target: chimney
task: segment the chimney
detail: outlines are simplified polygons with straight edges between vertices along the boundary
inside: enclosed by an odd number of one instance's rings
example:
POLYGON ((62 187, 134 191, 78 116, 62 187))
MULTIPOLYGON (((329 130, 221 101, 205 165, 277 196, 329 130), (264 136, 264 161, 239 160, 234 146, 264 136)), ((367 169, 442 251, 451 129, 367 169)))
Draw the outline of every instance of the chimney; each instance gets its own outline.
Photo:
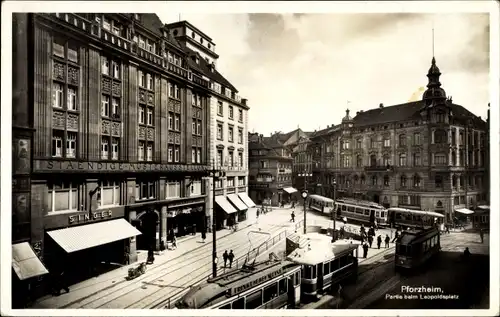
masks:
POLYGON ((212 73, 213 72, 215 71, 215 64, 213 61, 210 65, 210 69, 212 73))
POLYGON ((241 103, 245 106, 247 106, 247 99, 246 98, 242 98, 241 101, 241 103))
POLYGON ((349 114, 350 110, 348 109, 346 109, 346 117, 349 117, 349 114))
POLYGON ((365 111, 363 110, 358 111, 361 113, 362 113, 365 111))
POLYGON ((379 106, 379 108, 383 108, 384 107, 383 103, 380 103, 379 106))
POLYGON ((356 115, 359 115, 360 113, 360 111, 358 111, 357 110, 356 115))

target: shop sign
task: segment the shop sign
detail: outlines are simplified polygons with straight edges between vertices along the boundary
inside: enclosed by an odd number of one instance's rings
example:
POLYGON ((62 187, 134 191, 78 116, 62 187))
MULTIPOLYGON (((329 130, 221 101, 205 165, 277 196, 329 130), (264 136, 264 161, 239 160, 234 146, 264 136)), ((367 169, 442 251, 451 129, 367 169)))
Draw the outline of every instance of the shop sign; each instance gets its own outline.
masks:
POLYGON ((152 163, 131 163, 109 162, 95 162, 83 161, 61 160, 34 160, 34 171, 39 172, 66 171, 106 172, 134 172, 167 171, 180 171, 184 170, 195 171, 202 171, 206 170, 206 166, 202 165, 158 164, 152 163))
POLYGON ((101 219, 110 218, 112 217, 112 213, 111 209, 106 211, 94 212, 89 215, 88 213, 69 216, 69 223, 71 224, 89 221, 97 220, 101 219))

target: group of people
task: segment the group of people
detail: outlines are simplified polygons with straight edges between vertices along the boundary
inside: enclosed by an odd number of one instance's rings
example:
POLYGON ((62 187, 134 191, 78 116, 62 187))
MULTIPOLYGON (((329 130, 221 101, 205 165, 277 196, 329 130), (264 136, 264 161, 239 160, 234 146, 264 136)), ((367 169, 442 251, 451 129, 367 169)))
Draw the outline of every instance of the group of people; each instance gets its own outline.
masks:
MULTIPOLYGON (((373 226, 371 226, 367 233, 364 225, 361 225, 360 231, 361 241, 362 245, 363 243, 363 258, 367 258, 368 253, 368 249, 373 247, 372 246, 376 235, 375 230, 373 226)), ((377 248, 380 249, 383 241, 382 235, 378 235, 377 240, 377 248)), ((384 240, 385 244, 385 248, 389 248, 390 241, 390 237, 387 233, 384 240)))
POLYGON ((225 250, 224 254, 223 252, 224 268, 228 267, 227 266, 227 262, 229 261, 229 269, 230 267, 231 269, 234 258, 234 255, 233 250, 230 250, 229 254, 227 250, 225 250))

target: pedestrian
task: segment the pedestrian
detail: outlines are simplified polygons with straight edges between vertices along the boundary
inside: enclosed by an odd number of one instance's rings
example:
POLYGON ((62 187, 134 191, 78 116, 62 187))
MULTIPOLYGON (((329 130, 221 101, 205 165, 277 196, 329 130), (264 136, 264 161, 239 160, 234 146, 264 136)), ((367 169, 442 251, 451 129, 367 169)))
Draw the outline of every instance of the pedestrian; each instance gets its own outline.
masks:
POLYGON ((234 259, 234 255, 233 250, 230 250, 230 252, 228 256, 229 262, 229 266, 231 269, 232 265, 234 259))
POLYGON ((344 227, 341 227, 340 230, 340 238, 343 239, 344 239, 345 235, 345 231, 344 227))
POLYGON ((127 247, 129 246, 125 247, 124 256, 124 261, 125 265, 131 264, 130 263, 130 256, 129 258, 130 254, 129 247, 127 247))
POLYGON ((177 247, 176 238, 175 233, 172 238, 172 248, 174 251, 177 247))
POLYGON ((290 222, 295 222, 295 215, 293 210, 291 214, 291 218, 290 222))
POLYGON ((378 230, 378 224, 376 219, 374 222, 374 226, 375 230, 378 230))
POLYGON ((373 226, 369 229, 368 234, 368 235, 374 237, 375 235, 375 231, 373 226))
POLYGON ((227 266, 228 257, 229 257, 227 250, 225 250, 225 252, 223 254, 224 268, 227 266))
POLYGON ((380 249, 382 241, 382 238, 380 234, 377 239, 377 245, 378 249, 380 249))
POLYGON ((480 229, 479 233, 481 241, 481 243, 484 243, 484 234, 483 229, 480 229))
POLYGON ((295 201, 292 201, 291 209, 292 208, 294 211, 295 207, 295 201))
POLYGON ((390 238, 388 234, 386 234, 385 243, 385 247, 388 248, 389 248, 389 246, 390 238))
POLYGON ((471 254, 468 247, 466 247, 464 251, 464 255, 463 253, 465 259, 468 259, 469 258, 471 254))
POLYGON ((365 242, 363 245, 363 258, 367 258, 368 251, 368 247, 369 248, 367 243, 365 242))
POLYGON ((399 230, 396 230, 395 235, 392 241, 394 243, 399 237, 399 230))
POLYGON ((372 248, 372 244, 374 239, 372 235, 369 235, 368 238, 369 247, 372 248))
POLYGON ((160 245, 160 254, 164 254, 163 253, 165 250, 166 249, 164 240, 161 240, 160 245))
POLYGON ((257 209, 256 213, 256 217, 258 220, 260 212, 260 211, 261 210, 257 209))
POLYGON ((361 224, 360 231, 361 235, 362 234, 366 233, 366 231, 363 224, 361 224))
POLYGON ((450 230, 449 227, 451 227, 447 224, 445 225, 446 233, 449 234, 450 234, 450 230))
POLYGON ((347 219, 344 215, 343 220, 345 226, 347 223, 347 219))

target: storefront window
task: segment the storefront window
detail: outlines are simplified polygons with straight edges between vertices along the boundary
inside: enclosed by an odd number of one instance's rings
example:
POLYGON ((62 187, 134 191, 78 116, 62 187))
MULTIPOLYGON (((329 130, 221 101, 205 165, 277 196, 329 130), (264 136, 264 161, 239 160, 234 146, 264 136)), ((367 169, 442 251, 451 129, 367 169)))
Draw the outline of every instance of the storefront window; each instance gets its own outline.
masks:
POLYGON ((191 185, 191 194, 192 196, 197 195, 201 195, 202 193, 202 182, 200 181, 193 181, 193 183, 191 185))
POLYGON ((101 189, 100 201, 100 205, 101 207, 110 206, 115 206, 120 204, 120 186, 119 182, 114 181, 104 180, 105 181, 101 181, 100 185, 101 189))
POLYGON ((57 181, 48 184, 48 213, 74 210, 74 211, 78 210, 78 184, 73 182, 65 181, 57 181))

